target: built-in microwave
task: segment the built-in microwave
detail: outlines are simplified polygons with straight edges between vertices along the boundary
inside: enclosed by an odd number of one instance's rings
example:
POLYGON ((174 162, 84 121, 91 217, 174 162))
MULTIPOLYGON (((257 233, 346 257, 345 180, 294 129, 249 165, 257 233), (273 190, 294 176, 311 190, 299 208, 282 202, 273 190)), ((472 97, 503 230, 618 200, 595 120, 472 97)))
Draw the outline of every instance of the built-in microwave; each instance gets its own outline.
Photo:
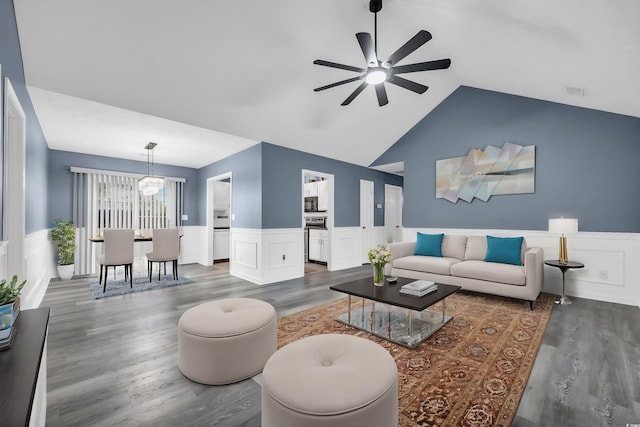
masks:
POLYGON ((312 197, 305 197, 304 200, 304 211, 307 212, 318 212, 318 199, 317 195, 312 197))

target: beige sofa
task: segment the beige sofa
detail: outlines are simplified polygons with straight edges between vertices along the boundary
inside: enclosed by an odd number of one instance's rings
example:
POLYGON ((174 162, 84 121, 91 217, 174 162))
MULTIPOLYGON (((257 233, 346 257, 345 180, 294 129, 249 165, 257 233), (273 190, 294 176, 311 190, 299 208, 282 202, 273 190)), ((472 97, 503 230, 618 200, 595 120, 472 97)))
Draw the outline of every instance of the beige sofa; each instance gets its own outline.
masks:
POLYGON ((391 274, 395 276, 427 280, 435 282, 461 286, 465 290, 473 291, 527 300, 532 308, 543 287, 543 250, 539 248, 528 248, 524 239, 521 250, 521 260, 523 265, 515 265, 484 261, 487 248, 487 236, 444 234, 441 246, 442 257, 414 255, 416 242, 391 243, 389 247, 391 254, 391 274))

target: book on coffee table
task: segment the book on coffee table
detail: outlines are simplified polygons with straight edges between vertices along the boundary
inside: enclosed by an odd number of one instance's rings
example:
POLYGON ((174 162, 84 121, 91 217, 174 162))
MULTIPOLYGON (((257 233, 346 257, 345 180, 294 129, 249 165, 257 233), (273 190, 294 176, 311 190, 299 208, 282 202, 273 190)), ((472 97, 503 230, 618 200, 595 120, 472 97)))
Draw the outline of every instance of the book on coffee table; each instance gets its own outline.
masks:
POLYGON ((437 286, 434 282, 430 281, 422 280, 418 280, 411 282, 402 286, 401 288, 406 290, 419 291, 423 291, 427 289, 433 288, 437 288, 437 286))
POLYGON ((402 286, 399 292, 404 294, 416 296, 420 297, 437 290, 437 286, 434 282, 423 280, 419 280, 407 284, 402 286))

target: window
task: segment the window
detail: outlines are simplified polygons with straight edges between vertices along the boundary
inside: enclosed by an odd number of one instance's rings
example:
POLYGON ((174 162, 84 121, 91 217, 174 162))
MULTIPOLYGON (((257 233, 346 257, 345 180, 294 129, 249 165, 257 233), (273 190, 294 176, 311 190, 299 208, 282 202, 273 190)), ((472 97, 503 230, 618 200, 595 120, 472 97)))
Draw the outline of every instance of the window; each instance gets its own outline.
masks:
POLYGON ((115 172, 70 168, 74 174, 73 205, 74 216, 73 221, 78 229, 78 251, 76 255, 76 274, 95 274, 95 246, 87 240, 92 237, 101 235, 103 230, 109 228, 126 228, 136 230, 137 234, 149 235, 154 228, 168 228, 180 225, 182 209, 184 179, 166 178, 164 187, 157 195, 145 196, 138 191, 138 182, 139 176, 115 172))

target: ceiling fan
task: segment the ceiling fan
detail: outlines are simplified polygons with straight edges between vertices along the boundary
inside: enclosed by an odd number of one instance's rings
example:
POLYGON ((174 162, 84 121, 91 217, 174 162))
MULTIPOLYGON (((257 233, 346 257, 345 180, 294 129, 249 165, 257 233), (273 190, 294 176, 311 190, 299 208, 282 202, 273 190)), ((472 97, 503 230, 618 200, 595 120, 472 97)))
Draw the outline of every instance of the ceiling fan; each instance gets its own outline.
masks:
POLYGON ((421 30, 401 47, 389 56, 388 60, 381 62, 377 57, 377 14, 382 8, 382 0, 370 0, 369 9, 374 15, 374 43, 370 33, 360 32, 355 34, 367 63, 366 69, 323 60, 315 60, 313 64, 356 72, 358 76, 313 89, 317 92, 356 81, 365 80, 340 104, 344 106, 349 105, 369 84, 374 86, 380 107, 387 104, 388 100, 384 82, 388 82, 420 94, 424 93, 429 87, 398 76, 399 74, 440 69, 447 69, 451 63, 450 58, 404 65, 395 65, 400 61, 430 40, 432 36, 427 30, 421 30))

